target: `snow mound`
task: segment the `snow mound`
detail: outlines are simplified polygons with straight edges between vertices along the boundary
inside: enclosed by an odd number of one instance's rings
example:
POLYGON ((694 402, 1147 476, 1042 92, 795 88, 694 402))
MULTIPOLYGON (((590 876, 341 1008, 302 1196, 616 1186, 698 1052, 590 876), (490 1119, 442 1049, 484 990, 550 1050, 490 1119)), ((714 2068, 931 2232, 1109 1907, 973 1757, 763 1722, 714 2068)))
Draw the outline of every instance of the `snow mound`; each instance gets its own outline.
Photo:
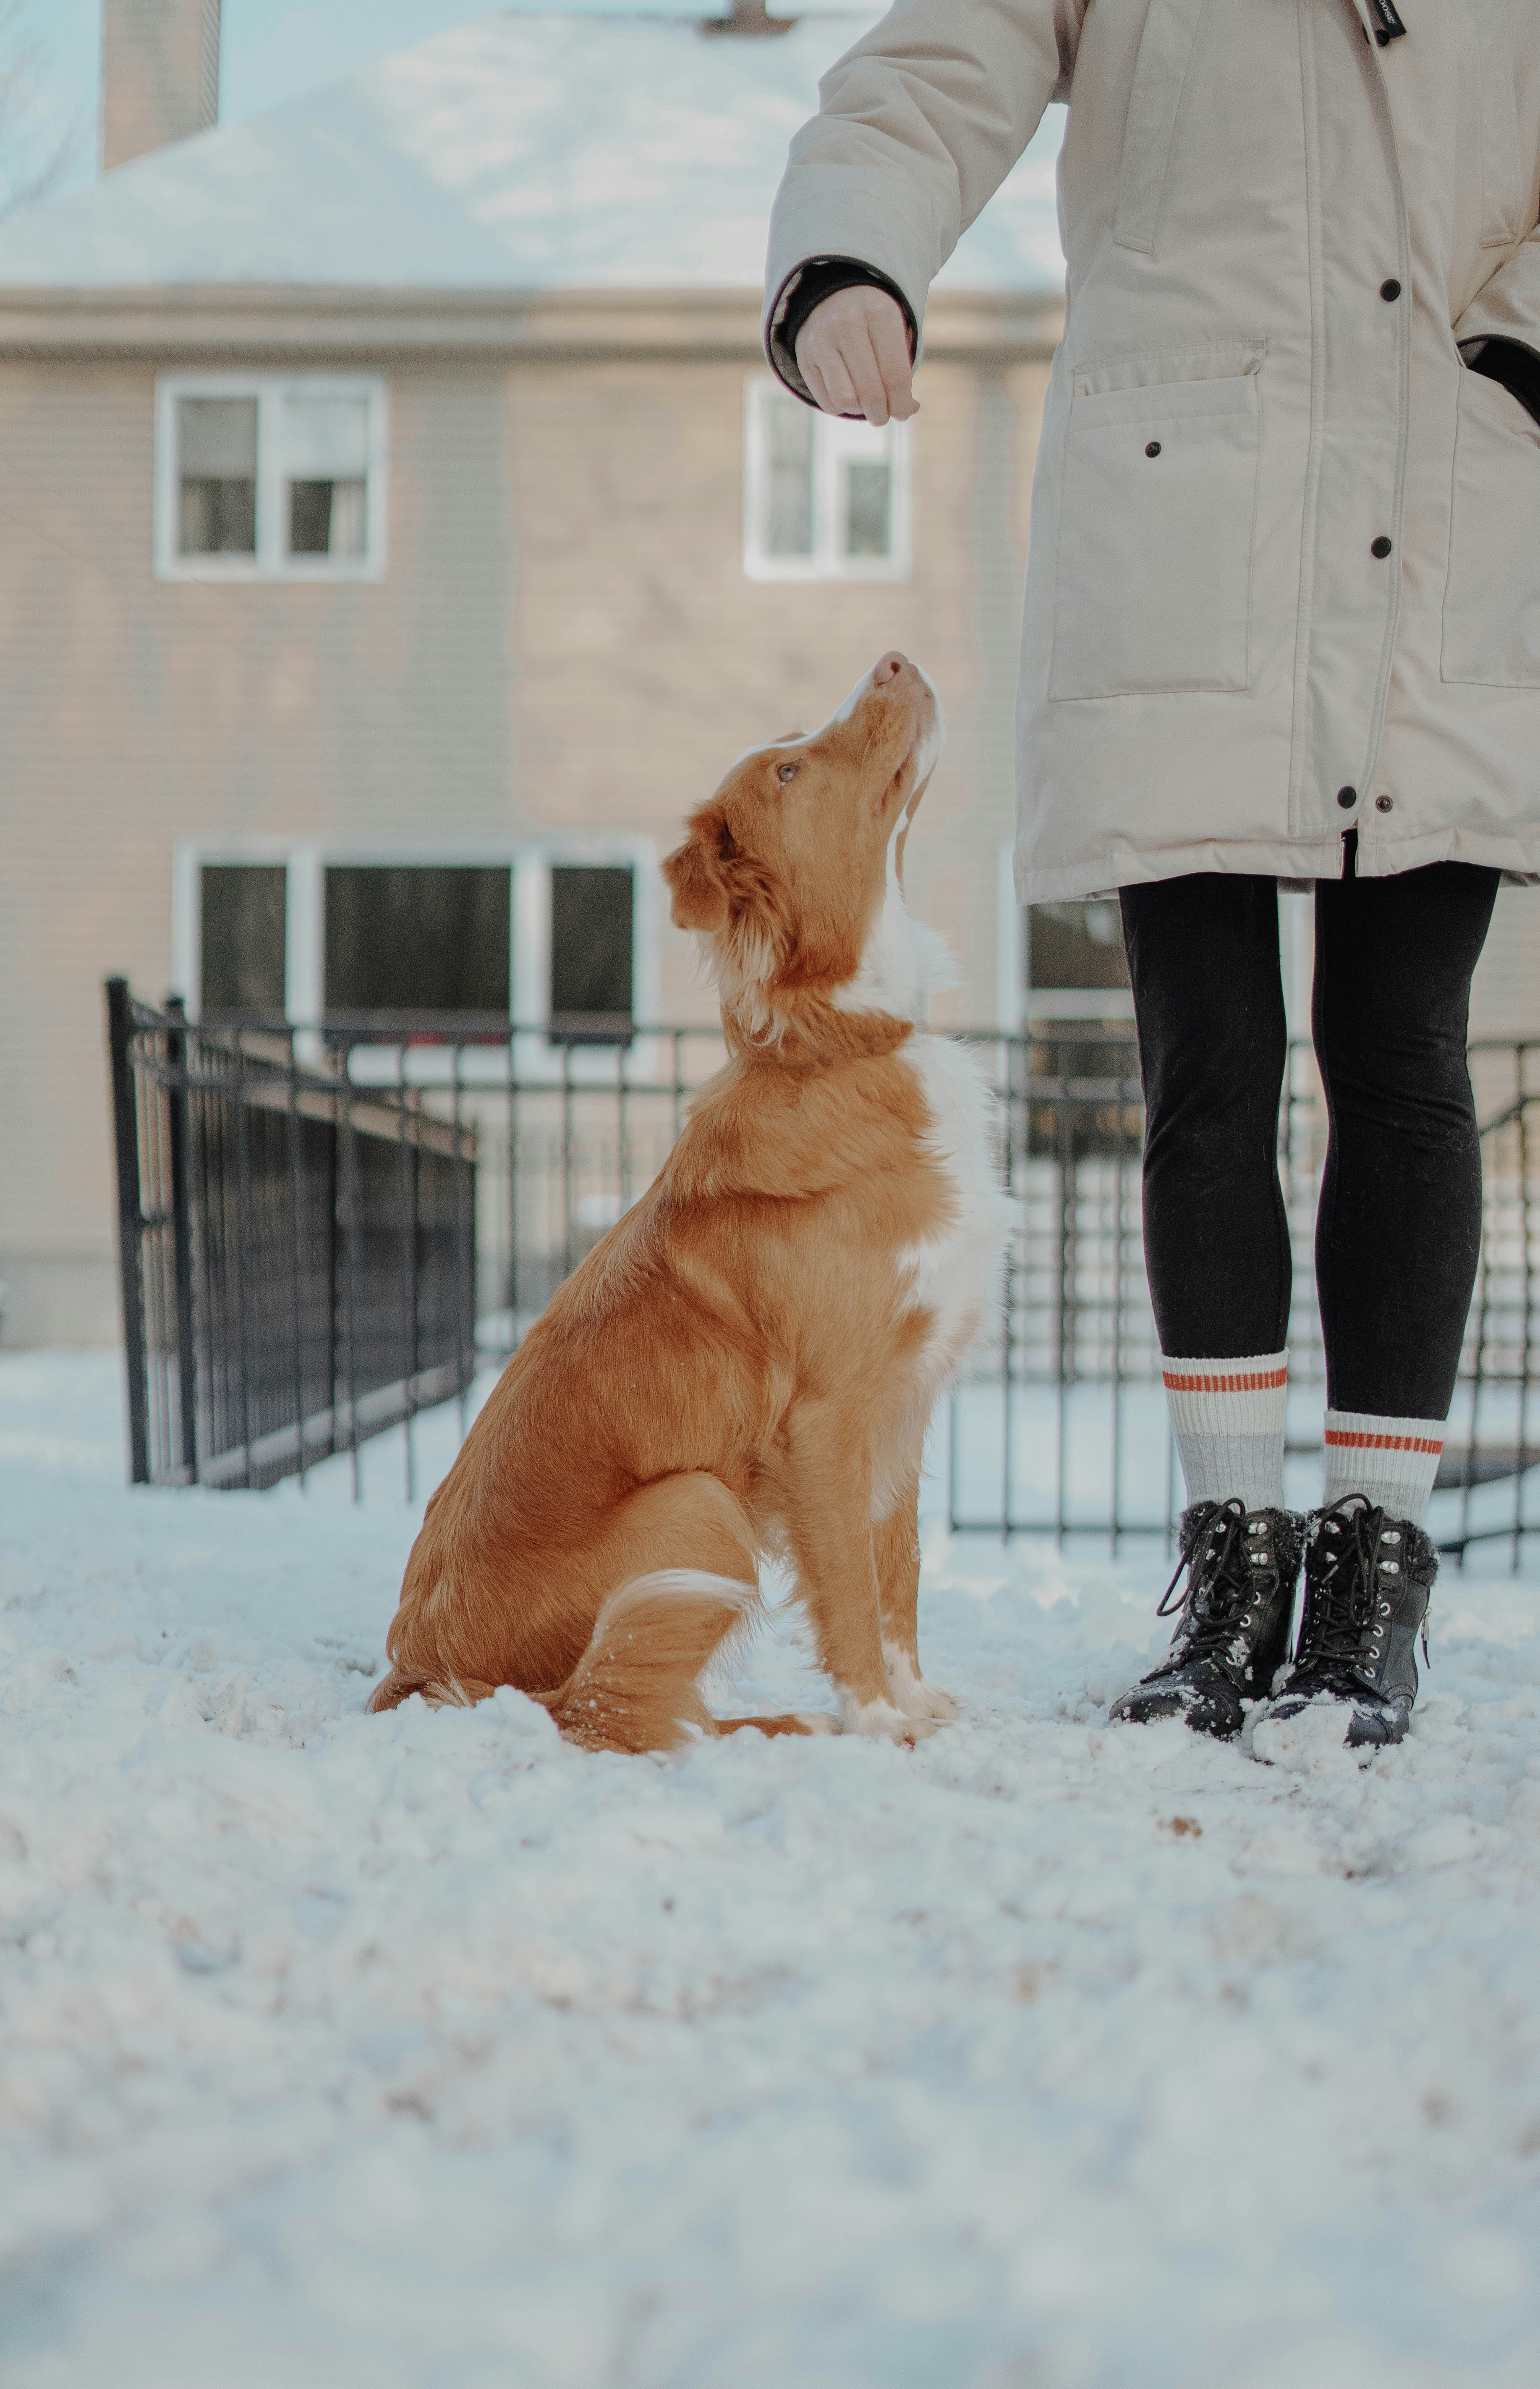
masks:
MULTIPOLYGON (((1406 1744, 1370 1763, 1266 1768, 1178 1729, 1109 1729, 1105 1710, 1152 1646, 1165 1554, 1049 1553, 931 1541, 921 1610, 927 1667, 964 1713, 914 1751, 846 1738, 702 1743, 670 1762, 578 1753, 511 1691, 470 1711, 363 1713, 413 1530, 388 1443, 371 1452, 362 1509, 329 1467, 305 1494, 128 1493, 118 1481, 115 1362, 8 1356, 0 1382, 0 2380, 17 2389, 1528 2389, 1540 2369, 1540 1587, 1503 1579, 1441 1581, 1432 1686, 1406 1744)), ((733 1690, 743 1706, 828 1702, 784 1620, 733 1690)), ((443 1422, 422 1427, 423 1489, 453 1445, 443 1422)))

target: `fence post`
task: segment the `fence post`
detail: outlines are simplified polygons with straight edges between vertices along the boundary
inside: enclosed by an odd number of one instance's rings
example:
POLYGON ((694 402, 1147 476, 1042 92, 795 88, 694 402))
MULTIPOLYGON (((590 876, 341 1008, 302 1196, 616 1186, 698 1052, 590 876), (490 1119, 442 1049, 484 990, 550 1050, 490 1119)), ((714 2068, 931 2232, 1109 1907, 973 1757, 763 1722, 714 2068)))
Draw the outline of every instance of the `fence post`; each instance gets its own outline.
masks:
POLYGON ((197 1481, 197 1361, 194 1330, 192 1229, 189 1179, 190 1145, 190 1098, 185 1000, 175 994, 166 997, 166 1013, 175 1026, 166 1031, 167 1057, 171 1074, 169 1114, 181 1460, 192 1481, 197 1481))
POLYGON ((130 1438, 130 1481, 138 1484, 149 1482, 146 1342, 141 1260, 142 1213, 140 1194, 136 1089, 130 1048, 134 1030, 128 981, 120 977, 106 980, 108 1054, 113 1105, 118 1194, 121 1288, 124 1335, 130 1438))

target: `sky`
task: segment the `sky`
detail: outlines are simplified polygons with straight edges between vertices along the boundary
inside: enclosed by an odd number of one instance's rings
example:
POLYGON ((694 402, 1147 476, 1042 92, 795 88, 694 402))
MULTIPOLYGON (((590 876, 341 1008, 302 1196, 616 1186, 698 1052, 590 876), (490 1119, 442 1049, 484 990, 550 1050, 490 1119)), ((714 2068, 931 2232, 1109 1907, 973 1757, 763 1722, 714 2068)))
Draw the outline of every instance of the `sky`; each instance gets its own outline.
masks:
MULTIPOLYGON (((247 119, 326 82, 354 73, 378 56, 491 12, 492 6, 465 0, 223 0, 221 121, 247 119)), ((0 6, 0 36, 11 54, 27 52, 31 131, 21 136, 25 159, 41 158, 68 139, 70 160, 50 196, 59 196, 95 178, 101 0, 10 0, 9 8, 0 6)), ((636 0, 582 0, 588 12, 645 13, 636 0)), ((799 14, 824 13, 831 0, 798 0, 799 14)), ((720 0, 697 0, 700 13, 720 13, 720 0)), ((677 0, 668 13, 689 14, 693 0, 677 0)))

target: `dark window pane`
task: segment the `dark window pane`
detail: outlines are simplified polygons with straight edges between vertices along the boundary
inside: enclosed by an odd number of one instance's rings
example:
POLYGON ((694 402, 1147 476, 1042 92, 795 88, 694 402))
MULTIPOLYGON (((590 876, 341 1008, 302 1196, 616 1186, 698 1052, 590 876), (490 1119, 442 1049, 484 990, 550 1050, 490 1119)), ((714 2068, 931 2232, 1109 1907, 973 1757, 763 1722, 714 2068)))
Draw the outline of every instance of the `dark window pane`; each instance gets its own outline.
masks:
POLYGON ((283 865, 204 865, 201 874, 201 1014, 205 1019, 232 1015, 263 1015, 283 1018, 285 1002, 286 870, 283 865))
POLYGON ((886 462, 853 462, 847 466, 846 553, 849 556, 885 556, 891 551, 890 521, 891 468, 886 462))
POLYGON ((290 486, 289 549, 293 554, 326 554, 330 550, 333 484, 330 480, 294 481, 290 486))
POLYGON ((366 512, 366 483, 363 480, 308 479, 289 483, 289 523, 288 552, 293 555, 333 555, 362 557, 365 547, 366 512))
POLYGON ((1129 983, 1122 936, 1120 907, 1114 898, 1037 904, 1028 908, 1027 983, 1031 989, 1087 989, 1126 988, 1129 983))
POLYGON ((418 1013, 510 1016, 510 870, 503 866, 331 866, 325 872, 325 1006, 328 1016, 418 1013))
POLYGON ((628 866, 554 866, 552 872, 551 973, 551 1031, 555 1037, 586 1041, 616 1041, 630 1034, 632 1002, 633 873, 628 866))
POLYGON ((181 483, 178 529, 178 552, 185 556, 225 554, 255 555, 256 544, 256 492, 254 480, 185 478, 181 483))

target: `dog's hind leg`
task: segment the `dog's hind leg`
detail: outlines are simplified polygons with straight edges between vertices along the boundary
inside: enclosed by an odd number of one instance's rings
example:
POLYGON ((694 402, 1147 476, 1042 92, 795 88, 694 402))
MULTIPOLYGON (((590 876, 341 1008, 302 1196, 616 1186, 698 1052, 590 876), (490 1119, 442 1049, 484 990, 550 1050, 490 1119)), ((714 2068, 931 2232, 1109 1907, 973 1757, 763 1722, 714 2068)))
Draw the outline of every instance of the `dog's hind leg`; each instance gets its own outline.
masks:
POLYGON ((566 1736, 592 1748, 642 1752, 674 1748, 691 1733, 716 1730, 700 1693, 699 1678, 734 1636, 750 1631, 760 1616, 755 1533, 744 1507, 718 1478, 696 1473, 658 1480, 627 1498, 606 1521, 604 1533, 575 1558, 588 1585, 613 1588, 603 1593, 587 1646, 568 1678, 554 1691, 538 1694, 566 1736))

